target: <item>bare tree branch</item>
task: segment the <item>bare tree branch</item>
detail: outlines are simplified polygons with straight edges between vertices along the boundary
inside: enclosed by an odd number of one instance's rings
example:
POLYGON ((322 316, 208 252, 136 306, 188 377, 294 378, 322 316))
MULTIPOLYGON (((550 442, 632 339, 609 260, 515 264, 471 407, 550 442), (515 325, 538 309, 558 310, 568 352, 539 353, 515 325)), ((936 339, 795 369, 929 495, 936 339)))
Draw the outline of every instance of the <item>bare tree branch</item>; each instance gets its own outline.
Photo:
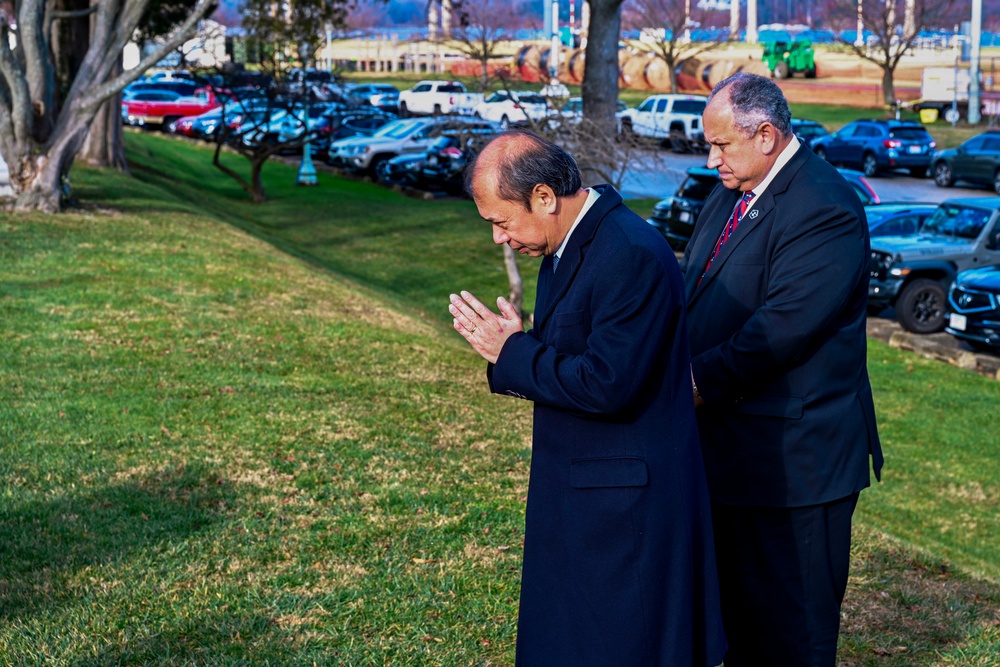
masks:
POLYGON ((155 50, 149 55, 141 60, 138 66, 131 70, 127 71, 105 83, 90 90, 88 94, 82 97, 78 103, 82 109, 94 109, 107 99, 121 91, 125 86, 139 78, 148 68, 154 65, 183 43, 194 33, 198 22, 213 11, 217 6, 217 0, 200 0, 189 17, 155 50))

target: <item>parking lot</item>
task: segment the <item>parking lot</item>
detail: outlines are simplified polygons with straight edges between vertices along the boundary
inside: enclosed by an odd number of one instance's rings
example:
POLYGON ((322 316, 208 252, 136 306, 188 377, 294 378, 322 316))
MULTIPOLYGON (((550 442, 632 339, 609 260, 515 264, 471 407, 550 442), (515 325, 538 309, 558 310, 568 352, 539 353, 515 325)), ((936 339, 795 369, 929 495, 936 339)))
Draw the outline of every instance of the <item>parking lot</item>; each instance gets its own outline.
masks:
MULTIPOLYGON (((643 161, 637 161, 635 166, 627 171, 622 183, 623 195, 629 198, 660 198, 673 193, 679 185, 689 167, 705 166, 706 158, 705 154, 675 154, 668 151, 659 151, 647 155, 643 161)), ((916 201, 938 203, 946 199, 961 197, 977 197, 996 196, 988 188, 939 187, 929 178, 914 178, 901 171, 867 179, 883 202, 904 201, 916 201)))

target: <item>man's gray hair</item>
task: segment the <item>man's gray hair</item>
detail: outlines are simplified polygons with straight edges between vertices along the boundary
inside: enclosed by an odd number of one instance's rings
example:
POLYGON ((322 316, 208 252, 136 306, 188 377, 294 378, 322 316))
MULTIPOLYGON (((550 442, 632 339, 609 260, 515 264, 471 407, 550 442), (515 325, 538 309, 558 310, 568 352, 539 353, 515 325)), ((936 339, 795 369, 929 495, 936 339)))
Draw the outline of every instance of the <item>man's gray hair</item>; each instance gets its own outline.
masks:
POLYGON ((710 100, 723 91, 728 91, 733 112, 735 125, 747 137, 752 136, 763 122, 770 122, 781 135, 786 136, 792 135, 791 115, 786 98, 780 88, 769 78, 745 72, 739 72, 716 84, 710 95, 710 100))

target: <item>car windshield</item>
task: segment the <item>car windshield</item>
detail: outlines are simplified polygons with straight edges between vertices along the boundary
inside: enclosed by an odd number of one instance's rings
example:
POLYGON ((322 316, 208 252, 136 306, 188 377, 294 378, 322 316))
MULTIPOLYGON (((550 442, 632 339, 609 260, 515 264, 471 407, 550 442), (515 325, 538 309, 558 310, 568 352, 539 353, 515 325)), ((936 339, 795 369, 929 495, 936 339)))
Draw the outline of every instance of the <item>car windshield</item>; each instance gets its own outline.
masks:
POLYGON ((534 94, 525 94, 523 95, 518 95, 517 98, 520 103, 531 104, 540 104, 544 105, 546 103, 545 98, 540 95, 534 94))
POLYGON ((974 239, 979 236, 991 215, 991 211, 945 203, 940 205, 930 217, 925 221, 920 230, 921 234, 944 235, 970 239, 974 239))
POLYGON ((389 123, 380 128, 374 135, 377 137, 400 138, 404 138, 423 126, 424 124, 410 120, 398 120, 389 123))
POLYGON ((689 175, 687 179, 683 182, 678 195, 689 198, 701 200, 705 200, 719 182, 718 178, 702 176, 689 175))

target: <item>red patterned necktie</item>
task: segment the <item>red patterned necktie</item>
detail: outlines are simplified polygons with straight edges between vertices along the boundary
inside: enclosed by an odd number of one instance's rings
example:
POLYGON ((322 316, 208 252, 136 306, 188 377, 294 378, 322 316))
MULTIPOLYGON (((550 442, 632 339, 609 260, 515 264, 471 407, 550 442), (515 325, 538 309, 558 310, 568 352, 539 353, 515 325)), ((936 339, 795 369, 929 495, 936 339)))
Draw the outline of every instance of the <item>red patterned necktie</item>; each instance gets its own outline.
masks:
POLYGON ((747 191, 743 195, 735 207, 731 217, 719 237, 709 258, 699 282, 703 279, 709 268, 722 247, 728 240, 744 216, 755 193, 751 191, 747 191))

